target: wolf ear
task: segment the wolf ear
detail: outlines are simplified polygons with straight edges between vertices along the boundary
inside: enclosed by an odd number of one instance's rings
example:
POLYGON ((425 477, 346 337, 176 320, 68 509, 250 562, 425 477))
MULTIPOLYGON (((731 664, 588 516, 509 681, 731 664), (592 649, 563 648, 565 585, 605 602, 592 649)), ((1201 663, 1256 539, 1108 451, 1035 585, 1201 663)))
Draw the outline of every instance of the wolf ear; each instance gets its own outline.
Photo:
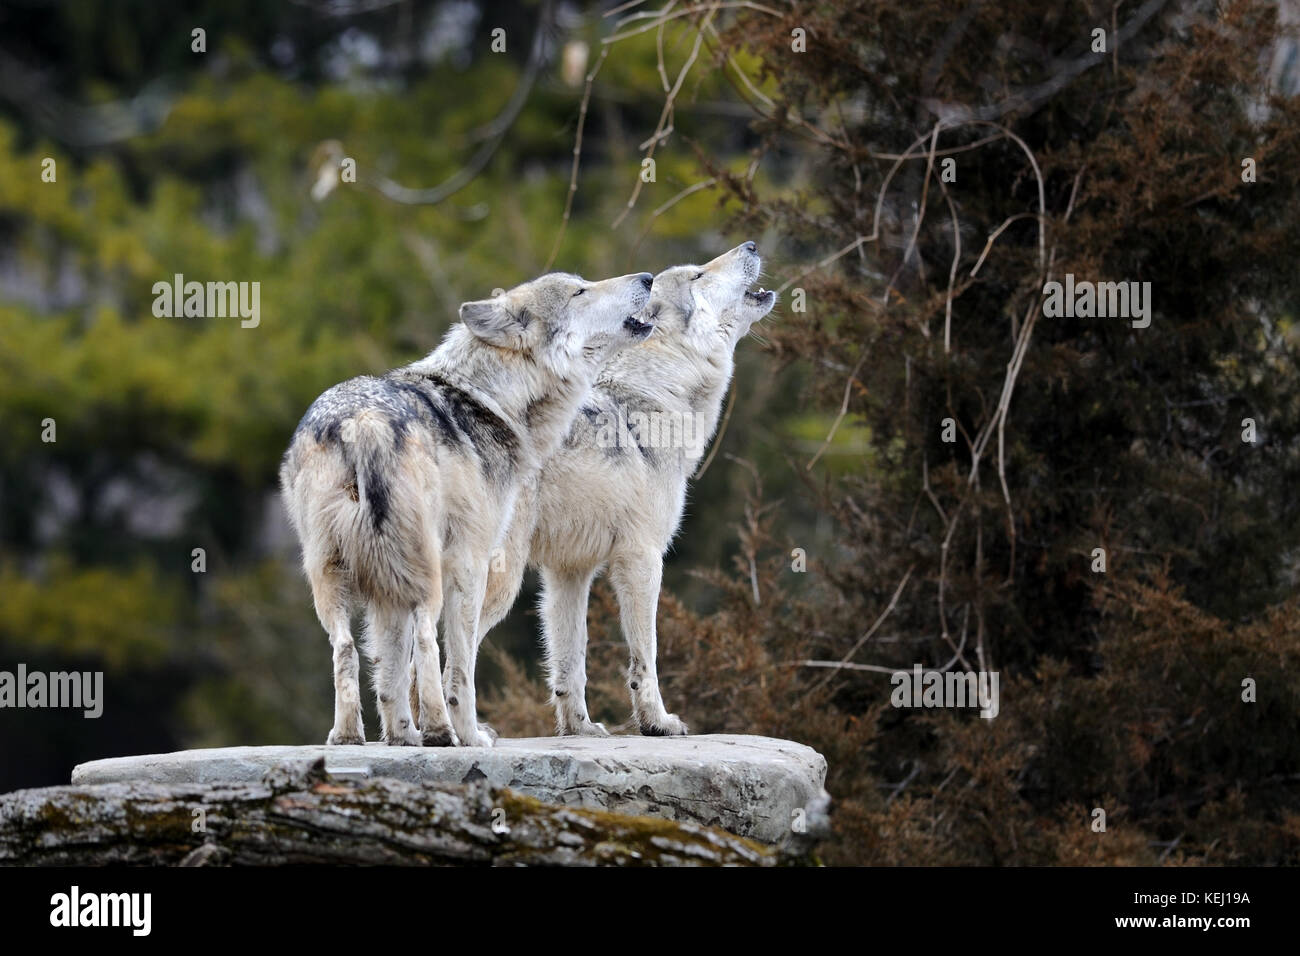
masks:
POLYGON ((523 346, 522 332, 525 325, 507 310, 503 302, 499 299, 473 301, 462 304, 459 311, 459 318, 475 336, 494 346, 519 350, 523 346))

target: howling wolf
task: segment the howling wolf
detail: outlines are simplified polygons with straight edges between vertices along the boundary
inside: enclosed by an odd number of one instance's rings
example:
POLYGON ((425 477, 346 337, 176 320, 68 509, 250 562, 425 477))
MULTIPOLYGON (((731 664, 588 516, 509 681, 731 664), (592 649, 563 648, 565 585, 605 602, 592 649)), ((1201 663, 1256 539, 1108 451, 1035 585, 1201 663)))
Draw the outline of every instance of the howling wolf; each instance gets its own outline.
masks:
POLYGON ((746 291, 761 273, 761 260, 753 242, 747 242, 702 266, 676 266, 656 275, 647 311, 657 329, 645 343, 611 357, 571 429, 536 481, 525 482, 503 549, 505 559, 491 570, 479 638, 507 613, 517 594, 526 563, 540 569, 543 588, 541 608, 548 669, 559 734, 606 735, 605 727, 590 720, 585 703, 586 611, 590 586, 599 570, 606 568, 618 598, 623 633, 630 650, 628 681, 634 717, 643 735, 686 734, 686 724, 664 708, 657 677, 655 620, 662 573, 662 558, 678 529, 684 507, 687 484, 717 424, 721 403, 733 372, 733 352, 738 342, 776 303, 774 291, 746 291))
POLYGON ((538 471, 563 438, 602 365, 617 349, 648 336, 653 325, 640 319, 653 278, 646 272, 592 283, 572 274, 547 274, 490 300, 465 303, 440 346, 424 359, 380 377, 362 376, 332 387, 313 403, 297 428, 280 470, 283 497, 300 545, 318 616, 333 645, 335 716, 328 744, 364 744, 357 655, 348 623, 353 600, 366 609, 366 651, 371 660, 384 741, 391 744, 446 746, 457 737, 463 746, 492 746, 492 736, 477 724, 474 676, 480 613, 491 555, 509 522, 520 485, 538 471), (435 627, 443 619, 447 672, 442 676, 435 627), (419 703, 418 734, 411 710, 412 697, 419 703))

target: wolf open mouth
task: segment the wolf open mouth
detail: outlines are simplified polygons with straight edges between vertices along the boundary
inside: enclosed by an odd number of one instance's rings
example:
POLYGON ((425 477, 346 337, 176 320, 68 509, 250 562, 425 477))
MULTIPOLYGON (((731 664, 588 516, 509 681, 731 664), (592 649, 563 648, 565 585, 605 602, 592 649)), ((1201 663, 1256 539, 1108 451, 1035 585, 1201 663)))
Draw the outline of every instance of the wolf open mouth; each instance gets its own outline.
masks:
POLYGON ((765 304, 775 299, 776 293, 771 290, 766 290, 760 287, 755 291, 746 291, 744 296, 747 303, 756 306, 765 304))
POLYGON ((643 338, 649 335, 653 328, 653 324, 648 322, 642 322, 634 316, 630 315, 625 318, 623 325, 632 335, 638 338, 643 338))

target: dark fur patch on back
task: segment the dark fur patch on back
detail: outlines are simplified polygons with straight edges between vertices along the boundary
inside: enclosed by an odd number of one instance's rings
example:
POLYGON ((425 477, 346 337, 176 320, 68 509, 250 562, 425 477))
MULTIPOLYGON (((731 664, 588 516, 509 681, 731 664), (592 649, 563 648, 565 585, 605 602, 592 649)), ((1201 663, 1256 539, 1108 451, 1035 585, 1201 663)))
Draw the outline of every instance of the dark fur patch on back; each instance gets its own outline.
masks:
MULTIPOLYGON (((480 446, 485 442, 490 442, 505 456, 510 466, 515 464, 519 451, 518 437, 510 425, 463 389, 434 372, 425 372, 411 375, 411 379, 422 379, 435 386, 446 404, 448 414, 457 428, 474 446, 480 446)), ((479 455, 484 467, 489 470, 490 455, 479 455)))
POLYGON ((465 437, 447 410, 425 389, 416 384, 394 376, 392 380, 395 387, 418 405, 428 417, 429 423, 436 426, 438 435, 448 444, 462 444, 465 437))

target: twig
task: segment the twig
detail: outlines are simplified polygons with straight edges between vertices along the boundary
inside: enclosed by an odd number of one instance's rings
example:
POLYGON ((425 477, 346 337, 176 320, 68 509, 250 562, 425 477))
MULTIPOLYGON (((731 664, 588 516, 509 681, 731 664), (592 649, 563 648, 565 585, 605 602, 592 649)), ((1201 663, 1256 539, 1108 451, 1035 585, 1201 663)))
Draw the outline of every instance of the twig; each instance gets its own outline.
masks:
POLYGON ((969 276, 973 278, 978 272, 997 238, 1009 225, 1018 220, 1026 218, 1037 218, 1034 213, 1020 213, 1009 217, 996 229, 990 234, 982 251, 976 262, 970 271, 969 276))
POLYGON ((630 8, 639 5, 646 0, 627 0, 627 2, 621 4, 603 13, 601 18, 606 18, 617 15, 630 8))
POLYGON ((599 72, 609 52, 609 47, 603 48, 595 66, 586 78, 584 93, 581 102, 573 152, 573 158, 570 181, 560 228, 543 271, 549 272, 556 259, 570 219, 573 200, 577 189, 577 179, 581 153, 583 136, 590 98, 595 77, 599 72))
POLYGON ((373 184, 387 199, 407 205, 434 205, 440 203, 466 186, 485 168, 526 102, 541 66, 545 49, 545 34, 551 19, 552 0, 544 0, 524 74, 504 109, 487 127, 496 130, 466 165, 438 186, 425 189, 410 188, 386 178, 373 177, 373 184))
MULTIPOLYGON (((917 565, 913 564, 907 571, 899 583, 888 604, 872 625, 843 657, 840 662, 840 666, 847 666, 852 658, 875 633, 894 609, 902 592, 917 565)), ((822 686, 835 676, 833 672, 809 689, 805 697, 822 686)))
POLYGON ((707 470, 721 446, 723 436, 726 430, 736 398, 736 387, 734 377, 729 392, 728 403, 718 430, 714 437, 712 446, 705 460, 697 470, 692 479, 698 481, 707 470))
MULTIPOLYGON (((1085 72, 1106 61, 1094 54, 1088 53, 1069 63, 1050 79, 1034 86, 1019 89, 1000 102, 974 110, 959 104, 945 103, 933 100, 923 100, 924 104, 938 116, 945 117, 951 121, 987 121, 996 119, 1018 110, 1035 111, 1085 72)), ((1115 48, 1133 37, 1165 4, 1168 0, 1148 0, 1123 27, 1113 33, 1112 42, 1115 48)))
MULTIPOLYGON (((936 150, 933 155, 939 157, 952 155, 972 150, 1004 138, 1002 134, 997 134, 963 145, 936 150)), ((900 161, 927 158, 928 154, 919 154, 913 155, 909 153, 900 154, 880 153, 872 151, 866 151, 867 158, 878 160, 891 160, 900 161)), ((957 129, 958 125, 949 125, 948 129, 957 129)))
POLYGON ((867 356, 868 352, 864 349, 845 386, 845 391, 840 411, 834 421, 826 438, 817 452, 806 467, 806 471, 810 471, 829 446, 839 426, 847 413, 853 383, 867 356))
POLYGON ((928 477, 928 456, 923 453, 923 492, 929 499, 946 528, 948 524, 948 517, 937 497, 934 493, 930 485, 928 477))
MULTIPOLYGON (((672 113, 674 102, 698 56, 703 41, 705 28, 719 8, 720 4, 714 3, 708 9, 703 22, 697 29, 695 40, 692 49, 667 97, 653 136, 640 147, 646 154, 645 159, 651 159, 663 135, 672 113)), ((613 222, 611 228, 617 229, 634 207, 644 184, 643 178, 638 174, 635 181, 634 188, 625 208, 613 222)))
MULTIPOLYGON (((936 123, 932 130, 922 191, 916 217, 916 223, 899 264, 893 275, 887 284, 882 299, 882 304, 887 306, 889 294, 892 290, 894 282, 902 272, 914 248, 925 217, 929 184, 933 172, 934 152, 942 123, 936 123)), ((928 327, 924 330, 927 338, 929 338, 928 327)))
POLYGON ((866 242, 874 240, 874 235, 870 237, 860 236, 846 246, 806 269, 802 272, 788 280, 776 290, 778 294, 783 293, 789 286, 815 271, 819 270, 851 252, 866 242))
POLYGON ((709 177, 682 190, 652 212, 648 218, 647 224, 638 237, 632 248, 631 255, 635 256, 640 246, 651 231, 657 218, 680 201, 697 192, 715 185, 717 181, 716 177, 709 177))
POLYGON ((703 5, 689 7, 661 16, 662 11, 652 11, 633 14, 623 19, 618 26, 640 19, 655 18, 649 23, 628 31, 615 34, 602 40, 604 44, 612 44, 657 28, 663 22, 700 12, 707 9, 711 12, 722 9, 751 9, 778 18, 786 16, 782 12, 747 0, 738 0, 738 2, 720 2, 710 4, 707 8, 703 5))
POLYGON ((792 666, 816 668, 831 668, 839 670, 861 671, 891 675, 901 672, 905 672, 903 668, 864 664, 846 663, 840 661, 818 660, 783 661, 783 666, 792 666))
POLYGON ((955 206, 947 189, 941 178, 940 187, 949 209, 953 225, 954 251, 951 263, 945 302, 944 347, 944 355, 949 354, 950 347, 953 297, 953 288, 958 265, 961 254, 961 239, 959 222, 955 206))
MULTIPOLYGON (((711 24, 706 27, 708 32, 719 44, 716 48, 711 41, 708 48, 715 54, 720 52, 727 62, 741 79, 749 93, 766 105, 767 112, 753 101, 747 101, 751 109, 762 119, 774 120, 778 105, 769 97, 758 89, 740 67, 731 54, 721 47, 721 36, 711 24)), ((781 119, 790 121, 802 129, 812 134, 815 139, 822 143, 848 153, 857 152, 847 139, 841 141, 802 117, 791 104, 786 103, 781 119)), ((744 94, 732 83, 732 87, 745 98, 744 94)))
MULTIPOLYGON (((663 42, 666 25, 666 21, 660 23, 656 36, 657 69, 660 76, 662 89, 665 94, 669 93, 670 87, 665 66, 663 42)), ((671 0, 665 10, 670 10, 677 0, 671 0)))
POLYGON ((922 765, 921 760, 914 760, 911 772, 904 779, 894 786, 889 796, 886 800, 886 805, 890 804, 920 772, 922 765))

